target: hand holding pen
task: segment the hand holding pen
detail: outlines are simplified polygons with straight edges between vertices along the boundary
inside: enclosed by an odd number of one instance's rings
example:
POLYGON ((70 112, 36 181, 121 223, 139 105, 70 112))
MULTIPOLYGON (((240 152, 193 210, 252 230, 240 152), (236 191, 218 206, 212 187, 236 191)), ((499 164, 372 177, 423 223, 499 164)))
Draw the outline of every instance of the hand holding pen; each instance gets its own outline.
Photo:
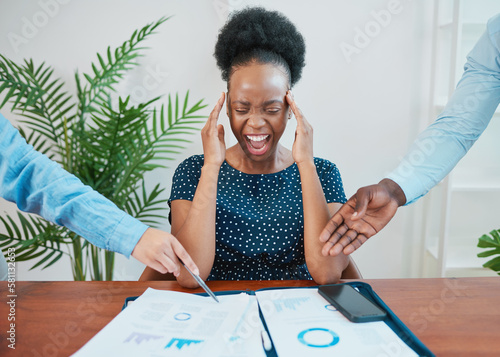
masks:
POLYGON ((218 303, 219 303, 219 301, 213 292, 208 287, 200 277, 192 272, 183 262, 181 262, 184 267, 197 282, 205 291, 210 296, 218 303))

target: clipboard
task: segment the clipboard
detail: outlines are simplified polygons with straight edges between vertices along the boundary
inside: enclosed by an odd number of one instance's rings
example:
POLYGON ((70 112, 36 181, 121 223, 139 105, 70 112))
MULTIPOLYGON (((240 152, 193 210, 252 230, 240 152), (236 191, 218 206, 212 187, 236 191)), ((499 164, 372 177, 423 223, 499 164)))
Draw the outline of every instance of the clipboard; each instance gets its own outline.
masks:
MULTIPOLYGON (((427 357, 436 357, 411 331, 384 302, 375 292, 369 284, 355 281, 339 284, 342 285, 349 285, 357 289, 363 295, 387 313, 384 323, 405 343, 416 353, 420 356, 427 357)), ((272 347, 270 351, 266 351, 267 357, 278 357, 273 341, 273 337, 270 333, 264 317, 259 306, 259 314, 262 322, 272 342, 272 347)), ((251 290, 233 290, 229 291, 222 291, 214 292, 215 295, 220 296, 244 293, 251 295, 255 295, 255 291, 251 290)), ((319 286, 312 286, 308 287, 295 287, 263 288, 256 291, 278 290, 295 289, 317 289, 319 286)), ((122 310, 126 308, 129 303, 137 299, 138 296, 126 297, 122 310)), ((198 293, 195 295, 208 296, 208 293, 198 293)))

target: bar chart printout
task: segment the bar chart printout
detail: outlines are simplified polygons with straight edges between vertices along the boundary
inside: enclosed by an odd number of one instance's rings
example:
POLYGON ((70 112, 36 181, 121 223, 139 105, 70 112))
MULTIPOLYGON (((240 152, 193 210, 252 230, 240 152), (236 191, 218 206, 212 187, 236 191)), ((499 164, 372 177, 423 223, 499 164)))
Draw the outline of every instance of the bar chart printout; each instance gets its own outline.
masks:
POLYGON ((149 289, 127 307, 74 355, 78 357, 103 355, 136 356, 233 356, 237 357, 256 356, 265 356, 260 335, 261 328, 254 329, 248 321, 260 321, 256 297, 245 293, 218 297, 221 303, 216 303, 212 298, 190 294, 168 291, 149 289))

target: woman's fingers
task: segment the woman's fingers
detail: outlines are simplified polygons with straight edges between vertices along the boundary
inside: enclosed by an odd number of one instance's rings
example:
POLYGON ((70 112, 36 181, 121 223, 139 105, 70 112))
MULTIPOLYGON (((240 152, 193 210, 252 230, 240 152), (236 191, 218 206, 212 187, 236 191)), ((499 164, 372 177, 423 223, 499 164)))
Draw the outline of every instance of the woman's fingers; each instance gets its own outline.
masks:
POLYGON ((292 92, 289 90, 287 93, 286 98, 289 105, 297 120, 299 126, 304 124, 304 117, 302 112, 294 100, 292 92))
POLYGON ((218 124, 218 118, 224 104, 225 98, 225 93, 223 92, 219 98, 208 119, 205 125, 201 131, 201 134, 205 158, 205 164, 211 163, 221 165, 225 158, 225 153, 224 130, 222 124, 218 124))
POLYGON ((298 164, 308 161, 308 162, 313 160, 313 128, 307 121, 304 117, 302 111, 298 107, 295 102, 291 91, 287 91, 286 99, 297 120, 297 127, 295 133, 295 140, 292 149, 292 154, 295 161, 298 164))
POLYGON ((213 125, 216 126, 215 122, 216 123, 217 122, 219 115, 224 103, 225 98, 225 94, 223 91, 222 93, 216 104, 209 117, 209 121, 213 122, 213 125))
POLYGON ((222 124, 219 124, 217 127, 219 140, 221 143, 225 145, 225 132, 224 128, 222 124))
POLYGON ((216 126, 217 128, 217 123, 219 115, 224 103, 225 94, 223 91, 217 102, 215 106, 211 112, 203 129, 202 130, 202 134, 210 130, 215 128, 215 131, 217 131, 216 126))

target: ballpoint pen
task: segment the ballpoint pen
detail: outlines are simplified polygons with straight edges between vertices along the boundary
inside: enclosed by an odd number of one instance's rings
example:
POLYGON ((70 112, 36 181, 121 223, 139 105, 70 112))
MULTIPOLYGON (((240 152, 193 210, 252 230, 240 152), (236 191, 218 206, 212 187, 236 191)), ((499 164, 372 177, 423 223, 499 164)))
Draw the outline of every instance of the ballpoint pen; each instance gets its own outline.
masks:
POLYGON ((183 262, 181 262, 182 264, 191 275, 206 292, 218 303, 219 303, 219 301, 215 295, 208 287, 200 277, 192 272, 183 262))

